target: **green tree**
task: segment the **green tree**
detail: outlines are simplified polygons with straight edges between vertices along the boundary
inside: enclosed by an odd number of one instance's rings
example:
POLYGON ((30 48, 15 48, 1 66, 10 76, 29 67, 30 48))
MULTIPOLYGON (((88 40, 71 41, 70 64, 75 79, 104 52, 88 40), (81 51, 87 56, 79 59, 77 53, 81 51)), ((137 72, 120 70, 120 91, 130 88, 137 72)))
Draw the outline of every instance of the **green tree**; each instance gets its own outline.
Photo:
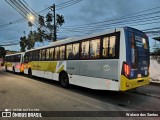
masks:
POLYGON ((64 16, 62 15, 57 14, 56 16, 57 28, 58 28, 64 24, 65 23, 64 16))
POLYGON ((44 17, 44 16, 39 15, 38 24, 39 22, 40 28, 44 26, 45 26, 44 17))
POLYGON ((30 34, 29 32, 26 44, 27 50, 34 48, 35 42, 35 37, 32 31, 30 31, 30 34))
POLYGON ((27 44, 27 40, 25 36, 20 38, 20 41, 19 44, 20 42, 21 52, 25 52, 25 51, 27 44))
MULTIPOLYGON (((19 41, 21 49, 22 53, 23 52, 27 49, 28 50, 34 48, 35 43, 38 42, 42 43, 45 40, 54 40, 53 31, 54 31, 54 27, 53 18, 54 18, 53 14, 49 12, 45 17, 40 15, 39 16, 38 20, 39 26, 37 30, 38 31, 32 31, 32 29, 33 23, 29 21, 28 24, 29 27, 31 27, 31 30, 27 37, 21 37, 20 39, 20 43, 19 41), (44 27, 48 28, 50 30, 48 31, 44 31, 44 27)), ((65 23, 64 18, 64 16, 62 15, 57 14, 56 17, 56 28, 57 30, 65 23)))
MULTIPOLYGON (((42 38, 49 40, 55 39, 52 37, 54 37, 53 34, 54 29, 53 18, 54 17, 52 13, 49 12, 45 17, 44 17, 40 15, 39 16, 39 21, 40 27, 37 29, 40 29, 44 26, 50 30, 50 31, 51 32, 46 34, 45 32, 40 32, 40 33, 43 37, 42 38)), ((63 15, 56 14, 56 27, 57 31, 65 22, 64 17, 63 15)))
POLYGON ((4 58, 6 54, 5 48, 4 47, 0 47, 0 58, 4 58))

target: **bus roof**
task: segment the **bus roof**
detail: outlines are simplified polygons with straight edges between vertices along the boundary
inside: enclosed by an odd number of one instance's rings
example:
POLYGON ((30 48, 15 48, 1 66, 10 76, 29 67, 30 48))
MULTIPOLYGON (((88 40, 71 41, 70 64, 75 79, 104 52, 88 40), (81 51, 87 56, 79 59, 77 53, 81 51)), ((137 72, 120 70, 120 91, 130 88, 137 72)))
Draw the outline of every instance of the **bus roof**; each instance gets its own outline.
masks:
POLYGON ((24 54, 26 52, 20 52, 18 53, 5 55, 6 56, 11 56, 15 55, 24 54))

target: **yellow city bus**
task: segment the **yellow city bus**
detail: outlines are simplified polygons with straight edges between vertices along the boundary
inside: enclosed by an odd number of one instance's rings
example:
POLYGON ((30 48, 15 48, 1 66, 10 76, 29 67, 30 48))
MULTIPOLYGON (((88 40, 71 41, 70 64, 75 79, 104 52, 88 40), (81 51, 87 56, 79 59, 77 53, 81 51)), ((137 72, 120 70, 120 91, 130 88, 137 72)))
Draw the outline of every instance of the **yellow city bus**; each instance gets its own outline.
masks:
POLYGON ((17 54, 13 54, 7 55, 5 57, 5 70, 8 71, 12 71, 14 73, 18 73, 22 72, 23 73, 24 72, 24 68, 23 63, 24 53, 15 53, 17 54))
POLYGON ((128 27, 121 28, 117 28, 104 31, 104 32, 91 35, 84 37, 70 39, 60 40, 51 44, 47 46, 26 51, 24 57, 24 73, 30 76, 36 76, 53 80, 59 81, 62 86, 66 87, 71 84, 88 88, 94 89, 105 90, 120 91, 124 91, 138 87, 148 84, 150 79, 149 72, 150 61, 149 56, 149 45, 148 38, 145 33, 136 29, 128 27))

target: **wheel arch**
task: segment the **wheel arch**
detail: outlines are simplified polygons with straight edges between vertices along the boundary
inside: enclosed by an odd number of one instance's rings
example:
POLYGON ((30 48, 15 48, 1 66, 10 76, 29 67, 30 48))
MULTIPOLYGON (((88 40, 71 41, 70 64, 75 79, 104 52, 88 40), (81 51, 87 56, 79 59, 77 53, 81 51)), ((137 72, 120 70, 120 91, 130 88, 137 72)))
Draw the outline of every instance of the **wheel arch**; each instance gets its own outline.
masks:
POLYGON ((66 71, 64 70, 63 70, 59 72, 58 80, 60 80, 60 75, 64 73, 67 74, 69 80, 69 77, 66 71))

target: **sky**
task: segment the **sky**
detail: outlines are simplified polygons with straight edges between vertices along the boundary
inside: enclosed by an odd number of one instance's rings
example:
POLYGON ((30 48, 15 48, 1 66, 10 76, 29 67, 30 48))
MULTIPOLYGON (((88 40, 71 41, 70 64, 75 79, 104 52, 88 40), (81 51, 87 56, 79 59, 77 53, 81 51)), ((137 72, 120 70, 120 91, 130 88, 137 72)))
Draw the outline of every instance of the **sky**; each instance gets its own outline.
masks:
MULTIPOLYGON (((37 14, 41 11, 50 6, 54 4, 56 5, 56 14, 64 15, 65 22, 63 26, 59 29, 57 35, 58 39, 72 37, 83 36, 92 33, 102 31, 109 28, 113 28, 121 26, 130 26, 142 30, 150 29, 151 28, 160 27, 160 19, 158 20, 160 16, 160 12, 156 12, 160 10, 160 0, 75 0, 21 0, 21 2, 25 4, 28 8, 34 10, 37 14), (138 15, 138 17, 133 17, 129 19, 120 19, 126 16, 130 15, 138 15), (118 19, 120 22, 125 20, 125 23, 121 24, 115 24, 111 22, 118 19), (73 5, 67 7, 63 4, 67 2, 67 5, 73 3, 73 5), (78 2, 74 5, 75 1, 78 2), (152 11, 155 14, 151 14, 152 11)), ((31 29, 28 27, 28 23, 26 19, 23 20, 15 24, 9 24, 14 21, 23 18, 23 16, 6 2, 5 0, 1 0, 0 9, 0 16, 1 14, 0 23, 0 45, 10 44, 15 43, 19 43, 20 36, 24 36, 24 30, 26 36, 31 29)), ((20 47, 19 45, 14 45, 10 46, 5 46, 5 49, 19 51, 20 47)), ((151 47, 154 43, 152 39, 154 35, 149 35, 151 47)), ((40 44, 36 44, 36 47, 48 44, 50 43, 46 43, 40 44)), ((37 29, 36 27, 32 27, 32 31, 37 29)), ((45 12, 40 15, 45 15, 48 11, 45 12)))

